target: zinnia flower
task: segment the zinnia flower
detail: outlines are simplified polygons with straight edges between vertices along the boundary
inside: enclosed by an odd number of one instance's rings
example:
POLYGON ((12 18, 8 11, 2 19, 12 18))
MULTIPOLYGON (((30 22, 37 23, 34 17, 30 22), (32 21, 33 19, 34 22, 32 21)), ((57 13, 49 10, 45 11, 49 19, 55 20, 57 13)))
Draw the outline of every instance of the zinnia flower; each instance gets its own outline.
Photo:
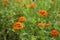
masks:
POLYGON ((52 26, 49 24, 44 25, 47 27, 48 27, 52 26))
POLYGON ((42 23, 38 23, 38 27, 43 27, 44 24, 42 23))
POLYGON ((58 36, 59 34, 60 33, 56 30, 52 30, 51 32, 51 36, 58 36))
POLYGON ((19 17, 18 21, 21 22, 25 22, 26 20, 26 18, 24 17, 19 17))
POLYGON ((45 10, 40 10, 39 12, 39 16, 47 16, 47 11, 45 10))
POLYGON ((13 29, 18 30, 24 29, 23 28, 23 24, 19 22, 16 22, 15 24, 14 22, 13 29))
POLYGON ((31 9, 35 8, 36 6, 36 4, 32 4, 28 7, 31 9))

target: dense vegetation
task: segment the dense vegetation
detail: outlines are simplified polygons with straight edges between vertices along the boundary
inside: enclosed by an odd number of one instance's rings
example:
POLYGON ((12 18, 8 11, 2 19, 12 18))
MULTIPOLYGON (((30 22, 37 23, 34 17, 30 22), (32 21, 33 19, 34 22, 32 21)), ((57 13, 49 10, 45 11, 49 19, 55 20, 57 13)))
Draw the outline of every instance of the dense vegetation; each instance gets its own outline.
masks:
POLYGON ((60 0, 0 0, 0 40, 60 40, 60 0))

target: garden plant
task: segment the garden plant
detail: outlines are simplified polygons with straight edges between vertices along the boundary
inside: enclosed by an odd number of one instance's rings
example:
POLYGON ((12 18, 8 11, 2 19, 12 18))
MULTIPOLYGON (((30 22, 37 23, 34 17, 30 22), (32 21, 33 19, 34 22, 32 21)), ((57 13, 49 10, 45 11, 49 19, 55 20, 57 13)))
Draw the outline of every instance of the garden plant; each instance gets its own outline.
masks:
POLYGON ((60 0, 0 0, 0 40, 60 40, 60 0))

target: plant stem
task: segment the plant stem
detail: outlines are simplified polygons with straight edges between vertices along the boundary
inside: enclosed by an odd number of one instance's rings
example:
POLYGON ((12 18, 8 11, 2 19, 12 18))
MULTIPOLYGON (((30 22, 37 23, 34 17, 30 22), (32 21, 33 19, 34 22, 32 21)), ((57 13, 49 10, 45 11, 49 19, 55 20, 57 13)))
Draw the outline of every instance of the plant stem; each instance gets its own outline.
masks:
POLYGON ((4 40, 6 40, 6 36, 4 34, 4 40))

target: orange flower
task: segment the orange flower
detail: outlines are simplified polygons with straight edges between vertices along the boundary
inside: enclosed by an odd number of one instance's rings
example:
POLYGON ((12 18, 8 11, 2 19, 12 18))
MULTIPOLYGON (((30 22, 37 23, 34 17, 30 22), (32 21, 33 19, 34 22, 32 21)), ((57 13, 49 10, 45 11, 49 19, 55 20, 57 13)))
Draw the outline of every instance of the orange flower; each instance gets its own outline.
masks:
POLYGON ((16 2, 20 3, 22 1, 20 0, 16 0, 16 2))
POLYGON ((26 20, 26 18, 24 17, 19 17, 18 21, 21 22, 27 21, 26 20))
POLYGON ((49 24, 44 25, 47 27, 48 27, 52 26, 49 24))
POLYGON ((52 30, 51 32, 51 36, 58 36, 59 34, 60 33, 56 30, 52 30))
POLYGON ((7 6, 8 2, 8 0, 4 0, 3 5, 6 6, 7 6))
POLYGON ((38 23, 38 27, 43 27, 43 23, 38 23))
POLYGON ((39 12, 39 16, 47 16, 47 11, 45 10, 40 10, 39 12))
POLYGON ((14 22, 13 29, 18 30, 24 29, 23 28, 23 27, 22 23, 18 22, 16 22, 15 24, 14 22))
POLYGON ((36 6, 36 4, 32 4, 28 7, 31 9, 35 8, 36 6))

